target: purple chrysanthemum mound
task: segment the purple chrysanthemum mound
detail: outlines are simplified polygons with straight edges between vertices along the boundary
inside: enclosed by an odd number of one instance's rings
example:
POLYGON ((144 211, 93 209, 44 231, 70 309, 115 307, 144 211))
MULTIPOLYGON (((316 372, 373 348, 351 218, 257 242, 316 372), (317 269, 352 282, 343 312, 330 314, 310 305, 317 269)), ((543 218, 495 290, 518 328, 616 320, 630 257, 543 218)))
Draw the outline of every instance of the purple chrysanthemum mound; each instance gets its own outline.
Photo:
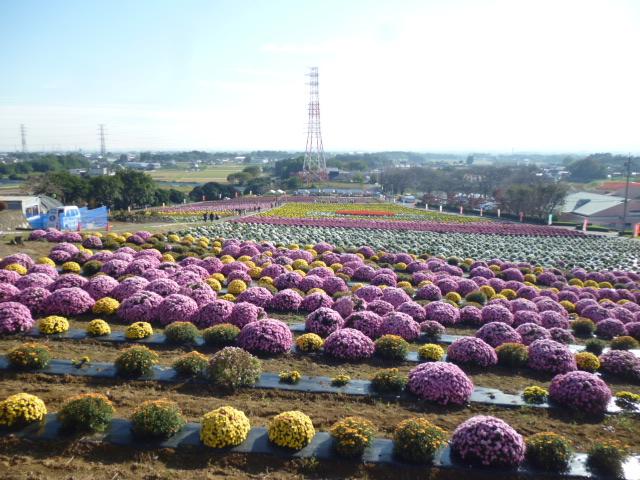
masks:
POLYGON ((63 288, 84 288, 84 287, 88 281, 87 279, 77 274, 73 273, 68 273, 60 276, 52 283, 48 287, 50 291, 54 291, 63 288))
POLYGON ((460 318, 460 313, 459 309, 448 303, 439 301, 435 301, 425 306, 425 318, 428 320, 433 320, 445 326, 451 326, 459 322, 460 318))
POLYGON ((102 241, 99 237, 95 236, 88 236, 82 243, 83 247, 90 249, 101 249, 103 246, 102 241))
POLYGON ((640 321, 635 321, 625 325, 628 335, 633 336, 636 340, 640 340, 640 321))
POLYGON ((571 344, 575 342, 575 338, 572 333, 568 330, 556 327, 548 329, 552 340, 556 341, 563 344, 567 345, 571 344))
POLYGON ((320 308, 330 308, 333 304, 333 299, 323 292, 317 292, 312 294, 305 296, 299 306, 299 310, 307 312, 311 312, 315 311, 320 308))
POLYGON ((13 285, 8 283, 0 284, 0 302, 5 302, 9 301, 19 293, 20 289, 13 285))
POLYGON ((295 272, 287 272, 277 276, 274 280, 274 285, 280 290, 298 288, 302 280, 301 275, 295 272))
POLYGON ((415 298, 417 299, 433 301, 437 301, 442 298, 442 294, 440 290, 435 284, 430 284, 420 288, 416 291, 415 298))
POLYGON ((550 399, 558 404, 569 408, 575 410, 592 414, 603 414, 606 410, 612 395, 608 386, 601 378, 594 374, 582 371, 574 371, 564 374, 556 375, 552 380, 549 390, 549 395, 550 399))
POLYGON ((42 313, 42 305, 45 298, 49 296, 51 292, 48 289, 40 287, 28 287, 18 293, 12 300, 26 306, 30 310, 32 314, 38 314, 42 313))
POLYGON ((201 281, 190 284, 182 288, 180 293, 193 299, 199 307, 201 307, 216 300, 217 296, 216 292, 206 283, 201 281))
POLYGON ((510 310, 506 307, 499 304, 491 304, 482 308, 481 314, 482 320, 484 324, 495 322, 503 323, 509 325, 513 325, 513 315, 510 310))
POLYGON ((547 339, 551 338, 550 332, 545 328, 541 326, 534 323, 525 323, 520 325, 516 328, 516 332, 520 334, 523 344, 528 346, 535 341, 541 339, 547 339))
POLYGON ((547 310, 539 313, 542 326, 548 329, 555 328, 570 329, 570 320, 558 312, 551 310, 547 310))
POLYGON ((93 298, 85 291, 76 287, 64 288, 54 291, 42 301, 42 308, 45 313, 54 315, 75 316, 80 315, 89 311, 93 306, 95 302, 93 298))
POLYGON ((160 304, 156 307, 154 315, 158 322, 162 325, 167 325, 177 321, 186 322, 190 322, 198 311, 198 305, 192 298, 179 294, 173 294, 164 298, 160 304))
POLYGON ((348 287, 346 283, 342 278, 336 276, 332 276, 327 278, 323 279, 323 283, 321 288, 329 295, 333 295, 339 292, 348 292, 348 287))
POLYGON ((350 328, 344 328, 334 332, 327 337, 324 344, 324 351, 329 355, 340 359, 351 360, 358 360, 368 358, 374 354, 375 348, 374 342, 367 336, 358 330, 350 328))
POLYGON ((112 291, 110 295, 117 300, 122 302, 124 300, 135 293, 144 289, 149 284, 148 280, 141 277, 131 277, 124 280, 116 287, 112 291))
POLYGON ((27 331, 31 329, 35 322, 30 311, 26 306, 16 302, 5 302, 0 304, 0 334, 10 334, 27 331))
POLYGON ((367 304, 366 309, 375 313, 381 316, 387 315, 395 310, 393 306, 389 303, 381 299, 377 299, 367 304))
POLYGON ((247 302, 241 302, 234 304, 228 322, 242 329, 246 324, 254 322, 264 317, 267 314, 263 308, 247 302))
POLYGON ((602 338, 607 339, 611 339, 617 336, 626 335, 627 330, 624 324, 619 320, 612 318, 607 318, 596 323, 596 335, 602 338))
POLYGON ((477 464, 484 466, 499 467, 516 467, 523 462, 525 454, 525 443, 521 435, 505 422, 497 418, 489 416, 475 416, 459 425, 454 432, 450 443, 453 453, 466 463, 477 464))
POLYGON ((293 336, 288 326, 284 323, 278 320, 272 319, 266 319, 253 322, 248 324, 243 327, 237 340, 239 346, 251 352, 267 354, 278 354, 286 352, 290 350, 293 344, 293 336))
MULTIPOLYGON (((16 281, 14 285, 20 290, 27 288, 34 287, 38 287, 47 288, 53 283, 54 279, 48 275, 44 273, 30 273, 22 277, 16 281)), ((12 285, 9 283, 3 283, 3 285, 12 285)))
POLYGON ((159 278, 149 282, 149 284, 145 286, 144 290, 155 293, 163 297, 180 292, 181 288, 176 282, 168 278, 159 278))
MULTIPOLYGON (((12 254, 0 260, 0 269, 12 264, 19 264, 28 269, 32 267, 35 263, 32 258, 28 255, 23 253, 15 253, 17 254, 12 254)), ((74 254, 78 251, 72 244, 71 247, 75 248, 75 252, 71 252, 74 254)), ((68 245, 67 243, 63 245, 68 245)))
POLYGON ((368 303, 381 298, 382 296, 382 291, 379 287, 372 285, 368 285, 358 289, 355 293, 355 295, 363 300, 368 303))
POLYGON ((398 306, 396 310, 398 312, 407 314, 419 323, 425 321, 426 315, 424 308, 419 304, 412 301, 408 301, 398 306))
POLYGON ((215 325, 225 323, 230 323, 230 318, 235 304, 226 300, 218 299, 200 308, 198 314, 193 317, 191 321, 199 328, 202 329, 215 325))
POLYGON ((412 369, 409 373, 408 390, 419 397, 423 399, 443 405, 451 404, 458 405, 464 405, 469 399, 474 389, 473 383, 459 367, 453 364, 444 362, 429 362, 423 363, 412 369))
POLYGON ((305 328, 307 332, 312 333, 325 337, 344 326, 344 319, 333 309, 325 307, 321 307, 308 315, 305 322, 305 328))
POLYGON ((608 373, 637 380, 640 380, 640 359, 633 352, 622 350, 611 350, 599 356, 602 371, 608 373))
POLYGON ((382 317, 382 324, 380 328, 380 334, 384 335, 388 334, 392 335, 396 335, 401 337, 408 341, 412 341, 419 337, 421 332, 419 323, 414 320, 407 314, 399 312, 393 312, 382 317))
POLYGON ((517 327, 523 324, 530 323, 540 325, 541 321, 539 313, 537 312, 526 310, 521 310, 514 312, 514 321, 512 326, 517 327))
POLYGON ((360 311, 353 313, 346 318, 345 325, 360 331, 370 338, 375 339, 381 335, 380 330, 383 322, 382 317, 371 311, 360 311))
POLYGON ((453 342, 447 350, 447 357, 449 361, 459 364, 470 364, 485 367, 497 364, 497 355, 494 349, 482 339, 473 337, 463 337, 453 342))
POLYGON ((529 345, 528 350, 529 357, 528 362, 528 366, 532 369, 556 374, 569 372, 577 369, 575 358, 569 348, 562 344, 553 340, 545 339, 541 339, 535 341, 529 345))
POLYGON ((118 258, 114 258, 105 262, 101 268, 101 272, 114 277, 118 277, 124 274, 124 272, 128 266, 129 262, 118 258))
POLYGON ((105 297, 110 296, 111 292, 119 285, 118 281, 107 275, 97 275, 89 280, 84 286, 84 290, 95 300, 105 297))
POLYGON ((522 343, 522 339, 519 333, 509 325, 501 322, 492 322, 482 326, 476 333, 475 336, 485 341, 486 343, 495 348, 504 343, 522 343))
POLYGON ((144 291, 139 291, 126 298, 121 304, 117 312, 118 317, 129 323, 140 322, 138 321, 153 322, 156 309, 162 301, 162 297, 154 292, 144 291))
POLYGON ((307 275, 300 281, 298 286, 302 291, 307 292, 313 288, 322 288, 324 281, 324 279, 316 275, 307 275))
POLYGON ((278 292, 273 296, 269 304, 269 307, 274 310, 279 312, 296 311, 298 310, 303 299, 296 291, 290 289, 286 289, 278 292))
POLYGON ((428 338, 433 339, 439 338, 440 336, 444 334, 446 330, 444 326, 439 323, 432 320, 427 320, 420 323, 421 332, 428 338))
POLYGON ((460 309, 460 321, 466 324, 475 326, 482 325, 481 309, 472 305, 468 305, 460 309))
POLYGON ((335 301, 332 307, 335 310, 345 319, 353 313, 358 311, 362 311, 366 309, 366 304, 363 300, 356 296, 345 296, 340 298, 335 301))
POLYGON ((398 308, 402 304, 411 300, 411 298, 404 290, 400 288, 391 287, 384 290, 381 299, 391 304, 394 308, 398 308))
POLYGON ((255 305, 259 307, 267 307, 273 298, 273 294, 267 289, 263 287, 251 287, 246 290, 237 296, 237 302, 247 302, 255 305))

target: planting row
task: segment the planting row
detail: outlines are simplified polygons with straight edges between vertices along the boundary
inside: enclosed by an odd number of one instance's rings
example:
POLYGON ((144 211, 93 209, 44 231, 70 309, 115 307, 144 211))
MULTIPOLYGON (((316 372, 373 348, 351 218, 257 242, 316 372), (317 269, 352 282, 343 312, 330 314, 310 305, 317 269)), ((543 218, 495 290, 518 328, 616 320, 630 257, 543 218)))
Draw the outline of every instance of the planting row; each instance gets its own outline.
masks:
MULTIPOLYGON (((352 459, 368 458, 367 451, 373 447, 376 426, 365 418, 353 416, 338 420, 325 435, 317 434, 311 417, 300 411, 286 411, 271 417, 266 430, 251 428, 250 418, 243 412, 230 406, 222 406, 203 415, 200 424, 188 424, 178 404, 167 400, 144 401, 132 414, 129 423, 114 419, 115 409, 111 400, 98 392, 73 396, 63 404, 55 417, 47 415, 47 407, 41 399, 28 393, 18 393, 0 402, 0 424, 14 431, 40 423, 47 423, 47 428, 43 430, 52 440, 74 432, 107 432, 106 439, 116 443, 129 445, 143 441, 175 448, 194 433, 198 439, 190 442, 191 446, 217 449, 238 447, 247 441, 245 448, 233 451, 253 451, 257 436, 265 436, 272 445, 292 454, 305 449, 315 451, 310 445, 324 439, 335 456, 352 459), (176 442, 166 441, 174 437, 176 442)), ((525 438, 503 420, 489 416, 475 416, 460 424, 452 434, 423 418, 413 417, 400 422, 393 430, 393 441, 389 442, 393 455, 387 461, 452 467, 443 454, 451 457, 455 465, 515 469, 527 462, 529 468, 543 472, 575 474, 577 469, 571 464, 575 454, 570 441, 561 435, 548 432, 535 434, 525 438)), ((615 440, 595 444, 588 453, 587 464, 593 473, 633 478, 637 475, 634 458, 625 465, 630 452, 615 440)), ((22 435, 39 439, 39 434, 32 428, 27 428, 22 435)))
MULTIPOLYGON (((396 369, 384 369, 377 372, 370 381, 354 380, 341 375, 332 379, 321 377, 303 377, 298 371, 282 371, 278 378, 273 374, 261 374, 261 361, 245 350, 235 347, 224 347, 209 358, 201 353, 193 351, 178 358, 173 364, 173 371, 156 367, 158 354, 144 346, 133 346, 123 351, 112 364, 93 364, 86 358, 74 363, 61 360, 51 361, 49 348, 45 345, 36 343, 27 343, 11 349, 1 367, 30 371, 41 371, 52 374, 109 377, 146 378, 170 382, 180 381, 186 377, 199 378, 225 388, 236 388, 245 386, 333 393, 341 392, 354 395, 392 394, 397 395, 405 391, 416 398, 442 405, 465 405, 468 401, 506 406, 520 406, 527 403, 542 404, 546 402, 547 392, 540 387, 530 386, 523 393, 523 399, 494 390, 474 386, 473 382, 457 365, 436 360, 426 362, 414 367, 406 377, 396 369), (302 380, 300 387, 283 387, 278 384, 296 385, 302 380), (349 384, 349 388, 336 388, 349 384)), ((618 411, 611 402, 612 394, 606 383, 596 375, 583 371, 571 371, 554 377, 548 394, 555 405, 595 415, 618 411)), ((632 411, 638 408, 634 404, 640 397, 630 392, 619 395, 618 407, 623 407, 628 403, 632 411)), ((511 360, 512 356, 507 350, 503 357, 511 360)))

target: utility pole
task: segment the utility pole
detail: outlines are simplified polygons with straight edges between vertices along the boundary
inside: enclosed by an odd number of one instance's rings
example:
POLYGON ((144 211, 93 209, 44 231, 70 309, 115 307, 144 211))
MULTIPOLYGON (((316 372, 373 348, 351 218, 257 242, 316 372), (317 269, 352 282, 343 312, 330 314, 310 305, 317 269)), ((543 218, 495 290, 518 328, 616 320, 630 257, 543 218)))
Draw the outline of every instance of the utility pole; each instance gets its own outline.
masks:
POLYGON ((627 169, 626 176, 626 181, 624 203, 623 215, 622 228, 623 233, 627 225, 626 224, 628 209, 628 202, 630 182, 631 170, 631 154, 629 154, 628 158, 625 164, 627 169))
POLYGON ((100 152, 103 158, 106 154, 106 146, 105 139, 104 124, 99 124, 100 145, 100 152))

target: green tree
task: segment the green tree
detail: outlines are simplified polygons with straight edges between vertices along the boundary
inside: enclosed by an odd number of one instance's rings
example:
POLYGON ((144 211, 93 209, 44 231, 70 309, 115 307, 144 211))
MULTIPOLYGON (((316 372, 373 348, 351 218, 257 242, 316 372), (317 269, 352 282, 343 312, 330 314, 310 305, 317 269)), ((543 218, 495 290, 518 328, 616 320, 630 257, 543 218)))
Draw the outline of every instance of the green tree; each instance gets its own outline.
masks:
POLYGON ((570 180, 578 182, 589 182, 595 180, 606 178, 607 170, 606 165, 596 158, 588 157, 574 162, 567 167, 570 173, 570 180))
POLYGON ((124 185, 120 176, 99 176, 97 177, 93 177, 89 182, 89 190, 93 205, 98 206, 102 205, 113 208, 116 203, 122 200, 122 196, 124 185))
POLYGON ((155 205, 157 200, 156 193, 157 187, 155 181, 146 173, 134 170, 127 169, 119 172, 115 176, 121 179, 123 186, 121 198, 116 203, 116 208, 122 209, 143 207, 147 205, 155 205))

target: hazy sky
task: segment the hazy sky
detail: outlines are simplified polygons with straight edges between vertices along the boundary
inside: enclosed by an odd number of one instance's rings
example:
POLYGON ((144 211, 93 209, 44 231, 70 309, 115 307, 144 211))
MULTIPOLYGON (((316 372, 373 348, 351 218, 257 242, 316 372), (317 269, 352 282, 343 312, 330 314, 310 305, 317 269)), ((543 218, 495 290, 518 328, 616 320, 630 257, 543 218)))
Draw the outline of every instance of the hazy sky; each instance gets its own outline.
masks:
POLYGON ((97 123, 106 123, 109 149, 304 149, 306 134, 306 70, 318 65, 324 143, 327 150, 512 151, 640 151, 640 0, 386 0, 222 0, 0 0, 0 151, 20 147, 19 124, 27 125, 29 149, 70 148, 98 149, 97 123))

